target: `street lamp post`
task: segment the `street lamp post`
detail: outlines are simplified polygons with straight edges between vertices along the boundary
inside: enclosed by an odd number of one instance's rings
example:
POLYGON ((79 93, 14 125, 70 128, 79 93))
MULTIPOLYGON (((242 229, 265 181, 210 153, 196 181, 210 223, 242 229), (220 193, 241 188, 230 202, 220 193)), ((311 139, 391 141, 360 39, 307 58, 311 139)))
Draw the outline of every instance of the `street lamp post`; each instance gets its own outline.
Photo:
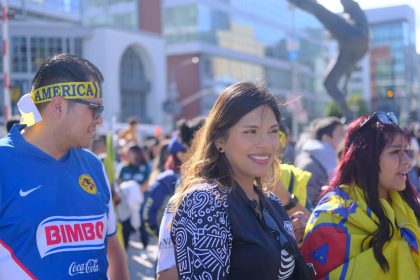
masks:
POLYGON ((182 108, 182 107, 177 99, 178 97, 178 87, 176 79, 176 75, 177 71, 183 67, 193 64, 195 64, 199 63, 199 57, 195 56, 194 57, 185 59, 180 62, 174 67, 171 69, 169 77, 170 81, 168 89, 169 89, 169 91, 168 98, 164 101, 163 106, 163 110, 169 114, 174 115, 172 116, 179 115, 182 108))
POLYGON ((9 86, 10 82, 10 78, 9 74, 10 72, 9 57, 9 32, 8 9, 8 0, 2 0, 2 37, 3 43, 2 41, 3 49, 3 81, 4 103, 4 107, 3 109, 4 113, 4 117, 7 121, 11 116, 11 103, 9 86))
MULTIPOLYGON (((296 35, 295 16, 295 7, 291 4, 289 4, 289 9, 291 13, 292 28, 293 34, 288 36, 287 41, 286 48, 288 52, 288 56, 291 67, 291 75, 292 79, 291 90, 293 96, 297 97, 300 92, 299 81, 299 66, 298 62, 300 45, 299 40, 296 35)), ((298 114, 297 110, 292 112, 292 135, 295 140, 299 136, 298 114)))
POLYGON ((185 59, 180 62, 174 67, 171 69, 170 73, 170 77, 169 91, 170 95, 169 98, 173 98, 175 101, 178 96, 178 87, 176 79, 176 75, 177 71, 186 66, 199 63, 199 57, 195 56, 194 57, 185 59))

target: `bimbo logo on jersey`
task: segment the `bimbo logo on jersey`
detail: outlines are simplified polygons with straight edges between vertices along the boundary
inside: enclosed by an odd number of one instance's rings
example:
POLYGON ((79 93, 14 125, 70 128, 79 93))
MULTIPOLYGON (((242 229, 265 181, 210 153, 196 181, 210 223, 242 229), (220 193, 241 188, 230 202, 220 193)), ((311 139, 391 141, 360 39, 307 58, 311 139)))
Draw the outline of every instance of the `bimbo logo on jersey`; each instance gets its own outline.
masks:
POLYGON ((44 219, 39 225, 37 229, 37 233, 36 237, 38 250, 40 254, 41 258, 51 254, 67 251, 76 251, 85 250, 100 249, 105 247, 104 241, 106 236, 106 224, 107 219, 106 214, 101 215, 89 216, 55 216, 44 219))

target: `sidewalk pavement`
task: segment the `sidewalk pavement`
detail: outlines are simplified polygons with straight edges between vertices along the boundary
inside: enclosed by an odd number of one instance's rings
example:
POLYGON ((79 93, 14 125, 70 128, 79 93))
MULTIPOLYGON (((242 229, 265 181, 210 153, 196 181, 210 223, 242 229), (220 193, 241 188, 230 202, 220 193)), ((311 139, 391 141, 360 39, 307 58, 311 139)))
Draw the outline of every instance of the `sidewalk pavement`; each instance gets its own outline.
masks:
POLYGON ((155 263, 158 250, 157 241, 151 240, 146 250, 144 250, 142 245, 138 238, 132 238, 135 236, 139 237, 137 233, 131 236, 131 240, 129 242, 129 246, 127 250, 129 272, 130 274, 130 279, 135 280, 139 279, 146 280, 150 280, 155 279, 155 263))

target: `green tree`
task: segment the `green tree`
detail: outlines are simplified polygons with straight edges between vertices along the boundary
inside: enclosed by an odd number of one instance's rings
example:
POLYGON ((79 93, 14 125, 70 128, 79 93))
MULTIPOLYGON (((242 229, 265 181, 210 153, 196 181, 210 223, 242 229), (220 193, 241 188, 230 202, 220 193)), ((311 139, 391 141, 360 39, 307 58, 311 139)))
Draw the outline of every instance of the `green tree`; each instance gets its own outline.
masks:
MULTIPOLYGON (((358 117, 362 115, 365 115, 369 113, 365 100, 359 95, 353 95, 349 98, 348 103, 350 109, 356 113, 356 117, 358 117)), ((341 111, 333 101, 332 101, 327 104, 326 111, 326 115, 329 116, 333 116, 341 118, 343 115, 341 111)))

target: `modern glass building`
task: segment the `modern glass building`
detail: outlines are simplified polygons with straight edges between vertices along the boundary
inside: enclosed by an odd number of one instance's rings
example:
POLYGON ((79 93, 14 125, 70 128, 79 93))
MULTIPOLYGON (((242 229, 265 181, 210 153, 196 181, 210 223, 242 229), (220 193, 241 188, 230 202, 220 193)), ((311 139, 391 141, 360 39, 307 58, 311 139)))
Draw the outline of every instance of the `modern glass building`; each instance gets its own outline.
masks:
MULTIPOLYGON (((11 0, 9 3, 9 41, 10 75, 12 110, 12 114, 18 114, 16 103, 22 95, 30 91, 33 76, 40 66, 51 55, 65 52, 83 56, 82 40, 88 35, 87 31, 80 28, 74 28, 80 21, 80 5, 79 1, 62 0, 29 0, 25 1, 11 0)), ((0 100, 2 105, 4 99, 2 87, 4 82, 1 80, 0 100)), ((3 61, 0 62, 1 72, 3 69, 3 61)), ((1 109, 0 116, 4 113, 1 109)))
POLYGON ((287 1, 269 0, 256 1, 252 0, 215 0, 211 1, 195 0, 165 0, 163 6, 163 31, 167 44, 168 77, 171 91, 176 90, 175 94, 183 106, 181 116, 188 117, 207 113, 220 91, 229 84, 240 81, 263 81, 282 100, 296 100, 285 108, 289 111, 294 111, 303 123, 309 117, 322 115, 328 98, 322 84, 325 75, 326 59, 326 48, 323 43, 324 29, 318 21, 311 15, 290 5, 287 1), (186 104, 191 95, 202 95, 197 101, 186 104), (195 57, 200 58, 198 63, 192 62, 195 57), (309 116, 305 116, 305 111, 309 112, 309 116))
POLYGON ((131 30, 138 30, 138 1, 130 0, 83 0, 83 21, 84 25, 93 26, 109 26, 131 30))
MULTIPOLYGON (((22 94, 29 93, 33 76, 40 66, 50 56, 61 53, 72 53, 89 59, 100 69, 104 76, 104 120, 110 123, 111 119, 122 122, 131 116, 136 116, 141 123, 160 124, 170 123, 161 109, 166 96, 166 74, 165 43, 161 33, 161 6, 159 0, 28 0, 9 0, 9 9, 13 15, 9 21, 10 39, 10 67, 12 107, 12 114, 18 114, 16 103, 22 94)), ((4 96, 1 83, 0 86, 0 105, 3 105, 4 96)), ((0 72, 2 69, 2 60, 0 59, 0 72)))
POLYGON ((419 120, 420 101, 418 93, 419 89, 419 73, 417 56, 416 51, 415 28, 415 13, 413 9, 406 5, 366 10, 366 12, 371 28, 370 68, 372 103, 372 110, 391 110, 401 114, 402 120, 415 119, 419 120))

